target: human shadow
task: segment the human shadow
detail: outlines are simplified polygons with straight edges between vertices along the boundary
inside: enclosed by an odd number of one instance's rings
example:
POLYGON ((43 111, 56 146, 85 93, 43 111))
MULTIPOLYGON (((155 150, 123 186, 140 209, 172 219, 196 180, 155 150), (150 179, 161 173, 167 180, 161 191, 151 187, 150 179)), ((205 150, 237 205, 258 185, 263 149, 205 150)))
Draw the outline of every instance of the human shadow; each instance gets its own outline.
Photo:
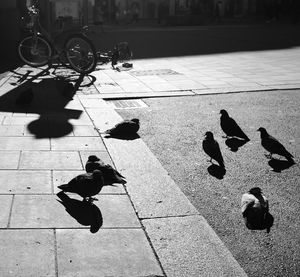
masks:
POLYGON ((225 141, 225 143, 229 148, 232 152, 237 152, 239 149, 241 147, 248 142, 248 141, 234 137, 230 138, 227 138, 225 141))
POLYGON ((78 88, 83 80, 84 76, 80 75, 76 80, 74 84, 67 79, 62 77, 54 77, 49 75, 48 69, 45 69, 44 72, 40 72, 32 77, 29 72, 25 73, 23 77, 19 74, 7 87, 12 89, 8 91, 2 90, 0 97, 0 111, 24 114, 38 114, 39 118, 29 123, 27 126, 28 131, 37 138, 46 138, 61 137, 70 134, 73 129, 73 125, 69 123, 69 119, 79 119, 79 118, 83 111, 81 110, 64 108, 72 100, 78 88), (18 85, 18 77, 22 83, 18 85))
POLYGON ((62 191, 56 194, 59 198, 61 200, 56 200, 59 202, 64 206, 66 210, 76 221, 82 225, 86 226, 90 226, 90 232, 92 233, 96 233, 102 227, 103 223, 103 219, 102 214, 99 208, 94 204, 88 201, 73 199, 63 192, 62 191))
POLYGON ((103 137, 106 138, 111 138, 123 140, 134 140, 139 138, 141 137, 137 134, 125 134, 113 135, 107 134, 103 137))
POLYGON ((208 173, 212 176, 218 179, 223 179, 226 173, 226 169, 220 166, 215 164, 211 164, 207 169, 208 173))
POLYGON ((268 161, 269 166, 271 167, 274 172, 276 172, 280 173, 280 172, 289 168, 295 164, 296 163, 285 160, 281 160, 273 158, 272 159, 268 161))

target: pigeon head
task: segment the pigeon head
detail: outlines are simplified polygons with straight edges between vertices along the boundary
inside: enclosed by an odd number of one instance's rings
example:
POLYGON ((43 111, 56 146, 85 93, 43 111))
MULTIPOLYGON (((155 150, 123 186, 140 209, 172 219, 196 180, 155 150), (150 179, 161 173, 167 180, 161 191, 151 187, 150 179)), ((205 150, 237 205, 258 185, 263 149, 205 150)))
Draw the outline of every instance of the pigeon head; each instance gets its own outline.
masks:
POLYGON ((209 131, 205 133, 205 137, 208 139, 213 139, 213 133, 209 131))
POLYGON ((267 134, 267 132, 265 128, 261 127, 256 130, 259 131, 262 135, 267 134))
POLYGON ((227 116, 228 117, 229 116, 227 111, 223 109, 221 111, 220 109, 220 114, 223 116, 227 116))
POLYGON ((261 127, 256 130, 262 132, 266 131, 266 129, 262 127, 261 127))
POLYGON ((135 118, 134 118, 130 120, 134 122, 138 124, 139 124, 139 119, 135 118))
POLYGON ((256 195, 260 195, 262 192, 261 188, 257 187, 253 187, 255 188, 251 188, 249 191, 250 194, 256 195))
POLYGON ((99 161, 101 160, 96 156, 94 155, 90 155, 88 158, 88 161, 92 162, 99 161))

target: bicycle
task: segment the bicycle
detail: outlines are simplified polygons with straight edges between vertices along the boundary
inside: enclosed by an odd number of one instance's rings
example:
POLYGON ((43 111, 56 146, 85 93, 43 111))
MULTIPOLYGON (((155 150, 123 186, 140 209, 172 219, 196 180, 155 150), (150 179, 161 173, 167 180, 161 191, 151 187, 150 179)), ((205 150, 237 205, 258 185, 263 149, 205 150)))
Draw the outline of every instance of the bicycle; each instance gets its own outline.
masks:
POLYGON ((84 33, 79 33, 71 34, 65 41, 63 48, 62 50, 55 44, 54 40, 51 36, 42 26, 39 19, 40 15, 39 9, 34 4, 28 8, 30 22, 26 25, 31 34, 22 39, 18 46, 18 53, 22 61, 26 64, 33 67, 40 67, 48 64, 50 67, 54 60, 57 60, 64 65, 69 66, 64 62, 65 58, 70 67, 80 74, 87 74, 93 72, 97 64, 97 54, 93 44, 84 33))

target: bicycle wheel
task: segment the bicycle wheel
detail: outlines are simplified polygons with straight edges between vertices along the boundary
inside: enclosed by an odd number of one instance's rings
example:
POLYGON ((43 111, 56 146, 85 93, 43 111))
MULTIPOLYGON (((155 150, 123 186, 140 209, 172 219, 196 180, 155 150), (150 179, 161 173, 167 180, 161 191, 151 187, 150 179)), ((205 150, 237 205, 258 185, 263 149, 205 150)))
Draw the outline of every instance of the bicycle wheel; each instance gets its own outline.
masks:
POLYGON ((42 66, 47 64, 52 55, 52 49, 50 45, 47 40, 46 41, 43 37, 37 36, 30 36, 25 38, 19 43, 18 48, 18 53, 22 61, 27 64, 31 66, 36 67, 42 66))
POLYGON ((91 72, 95 69, 97 62, 96 50, 91 41, 86 37, 82 35, 77 34, 69 37, 66 42, 64 48, 67 60, 69 64, 73 69, 79 73, 87 74, 91 72))

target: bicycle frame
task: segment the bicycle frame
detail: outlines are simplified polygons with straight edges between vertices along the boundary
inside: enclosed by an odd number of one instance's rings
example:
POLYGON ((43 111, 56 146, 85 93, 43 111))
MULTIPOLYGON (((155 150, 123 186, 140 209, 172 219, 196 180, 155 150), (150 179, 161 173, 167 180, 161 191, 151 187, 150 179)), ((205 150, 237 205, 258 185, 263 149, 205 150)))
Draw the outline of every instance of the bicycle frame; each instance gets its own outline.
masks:
POLYGON ((40 15, 40 12, 38 8, 33 5, 32 6, 28 8, 29 12, 30 20, 31 20, 30 27, 30 31, 34 37, 42 36, 43 37, 49 42, 56 55, 52 55, 51 59, 54 59, 60 56, 60 54, 64 51, 59 51, 58 47, 55 44, 54 40, 50 34, 41 24, 39 19, 40 15))

